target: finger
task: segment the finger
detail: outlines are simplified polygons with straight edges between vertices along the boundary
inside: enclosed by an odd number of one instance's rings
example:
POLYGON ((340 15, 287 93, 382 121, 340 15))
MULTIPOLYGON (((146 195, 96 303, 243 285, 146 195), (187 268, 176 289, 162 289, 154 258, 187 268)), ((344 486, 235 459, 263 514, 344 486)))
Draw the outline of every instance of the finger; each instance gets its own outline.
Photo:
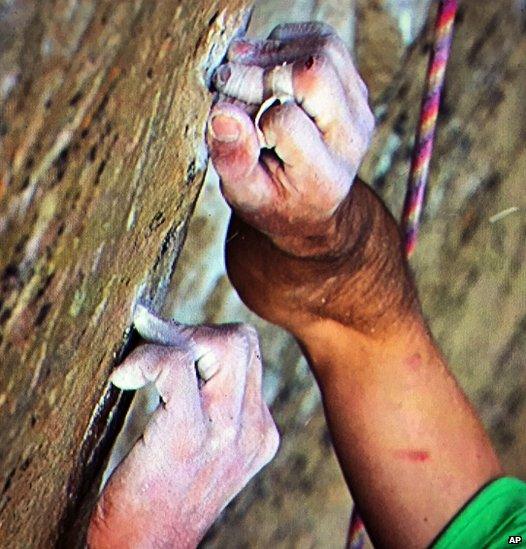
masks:
POLYGON ((215 327, 212 333, 204 331, 196 337, 198 342, 201 336, 212 349, 221 364, 217 373, 202 389, 203 412, 208 414, 212 422, 209 426, 213 437, 222 445, 234 438, 248 457, 247 465, 250 477, 274 457, 279 445, 279 434, 262 394, 262 361, 257 333, 251 326, 243 324, 215 327))
MULTIPOLYGON (((273 108, 265 113, 261 121, 261 127, 268 144, 274 147, 274 151, 282 162, 277 162, 270 156, 262 155, 261 160, 275 179, 280 182, 290 198, 300 194, 307 198, 312 192, 312 185, 316 185, 316 202, 310 205, 319 213, 330 214, 342 198, 347 194, 350 183, 343 165, 332 156, 314 123, 300 107, 292 103, 287 103, 273 108)), ((312 213, 305 209, 305 214, 312 213)), ((308 206, 308 199, 304 206, 308 206)))
POLYGON ((263 68, 253 65, 245 65, 237 64, 234 68, 236 77, 232 77, 233 64, 228 63, 220 66, 215 72, 213 78, 215 87, 219 92, 249 104, 259 104, 263 102, 264 98, 264 72, 263 68))
POLYGON ((327 56, 333 64, 346 90, 350 94, 360 93, 366 99, 368 95, 367 86, 359 74, 351 57, 349 50, 344 42, 330 25, 320 22, 283 23, 274 28, 266 40, 257 40, 239 39, 232 42, 228 52, 228 59, 239 63, 257 65, 264 67, 290 62, 311 53, 321 53, 327 56))
POLYGON ((268 174, 259 163, 260 148, 254 125, 248 115, 231 104, 219 103, 212 109, 208 123, 207 138, 210 153, 213 164, 221 180, 221 189, 226 200, 232 207, 242 210, 256 210, 266 206, 274 201, 277 195, 276 188, 268 174))
POLYGON ((335 30, 329 25, 325 23, 317 21, 309 21, 311 22, 289 23, 279 24, 272 30, 268 37, 270 40, 288 40, 310 36, 327 36, 335 34, 335 30))
POLYGON ((357 170, 371 137, 374 126, 374 118, 364 98, 357 95, 352 96, 350 101, 346 101, 347 96, 333 66, 324 54, 316 54, 305 60, 294 62, 293 81, 296 100, 314 120, 324 135, 324 140, 330 145, 331 149, 347 160, 351 165, 353 169, 357 170))
POLYGON ((211 359, 209 349, 203 341, 196 345, 194 337, 197 327, 185 325, 172 320, 166 320, 157 316, 142 305, 138 305, 134 312, 134 323, 135 327, 141 336, 148 341, 159 344, 174 347, 181 351, 188 353, 188 360, 193 360, 201 378, 205 381, 212 377, 216 371, 216 366, 215 361, 211 359))
POLYGON ((356 69, 350 54, 344 42, 336 34, 325 34, 323 35, 302 36, 296 39, 286 40, 260 40, 238 39, 233 41, 228 52, 228 60, 235 63, 246 65, 253 65, 265 68, 292 62, 313 53, 320 53, 325 55, 329 58, 336 70, 348 94, 354 94, 358 93, 366 99, 368 94, 367 87, 356 69))
POLYGON ((129 355, 122 364, 117 367, 111 374, 109 380, 117 387, 123 390, 136 390, 156 381, 160 374, 162 361, 166 358, 167 349, 157 345, 149 344, 145 344, 140 346, 129 355))
POLYGON ((318 127, 326 137, 349 138, 349 129, 352 124, 347 98, 341 82, 332 64, 327 57, 321 54, 316 54, 298 61, 293 64, 292 78, 295 98, 298 103, 315 121, 318 127))
POLYGON ((321 53, 326 54, 331 60, 340 76, 344 85, 349 86, 349 91, 353 92, 356 84, 361 93, 367 96, 368 92, 367 87, 356 68, 346 45, 337 34, 334 28, 327 24, 320 22, 306 22, 302 23, 291 23, 281 24, 275 27, 268 37, 270 41, 279 42, 315 41, 321 49, 321 53))
MULTIPOLYGON (((347 138, 351 136, 349 128, 352 124, 346 94, 335 70, 331 63, 324 55, 316 54, 297 61, 292 64, 279 65, 273 68, 269 76, 268 82, 272 93, 276 95, 282 95, 293 94, 295 100, 315 121, 319 129, 325 134, 334 138, 347 138)), ((240 99, 250 96, 262 98, 265 94, 264 89, 265 85, 263 77, 253 78, 254 71, 247 71, 247 66, 234 63, 230 63, 223 66, 225 79, 219 85, 222 92, 240 99)))
POLYGON ((139 334, 147 341, 163 345, 176 346, 182 349, 192 346, 191 338, 194 328, 177 322, 172 320, 166 320, 156 315, 143 305, 138 304, 134 310, 133 321, 135 327, 139 334))
POLYGON ((196 335, 196 342, 205 341, 210 351, 210 360, 214 359, 216 363, 216 373, 201 389, 201 395, 203 410, 208 413, 213 422, 216 429, 229 428, 237 424, 247 392, 247 388, 254 386, 261 394, 261 372, 253 369, 252 359, 260 360, 259 348, 257 344, 257 335, 254 329, 246 325, 240 324, 217 326, 211 331, 204 331, 196 335))
POLYGON ((263 66, 274 65, 273 59, 281 53, 284 55, 283 49, 290 49, 289 44, 278 40, 252 39, 244 38, 239 38, 232 41, 227 52, 227 60, 233 62, 251 65, 263 66), (251 61, 256 59, 261 61, 257 63, 251 61))
POLYGON ((124 390, 133 390, 141 388, 150 383, 154 384, 166 406, 172 407, 173 400, 177 400, 177 408, 180 404, 183 409, 198 399, 198 383, 193 360, 189 353, 176 348, 150 344, 145 344, 140 346, 131 353, 120 366, 115 369, 110 376, 110 381, 118 387, 124 390))

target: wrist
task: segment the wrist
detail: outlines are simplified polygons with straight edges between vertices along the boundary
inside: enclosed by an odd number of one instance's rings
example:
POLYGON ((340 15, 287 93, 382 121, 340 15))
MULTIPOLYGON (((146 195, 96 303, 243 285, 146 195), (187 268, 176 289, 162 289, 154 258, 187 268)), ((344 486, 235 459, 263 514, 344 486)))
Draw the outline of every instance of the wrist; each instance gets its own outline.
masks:
POLYGON ((304 325, 322 320, 331 320, 366 334, 382 333, 407 316, 420 314, 416 291, 402 249, 399 229, 395 220, 372 190, 357 178, 351 191, 328 222, 324 232, 312 233, 310 244, 306 244, 305 234, 296 236, 294 241, 268 237, 234 216, 231 223, 226 245, 227 269, 230 279, 247 306, 262 317, 296 334, 304 325), (294 248, 301 248, 301 254, 294 248))
POLYGON ((334 260, 344 256, 352 245, 354 231, 353 222, 356 215, 351 206, 355 201, 355 195, 351 190, 334 211, 326 217, 315 222, 311 221, 303 221, 295 224, 289 228, 286 235, 269 235, 270 239, 278 249, 293 257, 302 259, 329 260, 334 260))
MULTIPOLYGON (((335 213, 325 236, 325 249, 317 256, 287 258, 281 265, 287 272, 286 281, 293 296, 304 296, 296 304, 309 315, 296 317, 298 321, 289 323, 288 329, 295 333, 307 325, 321 321, 333 321, 354 331, 375 338, 388 337, 402 325, 422 322, 421 312, 413 279, 402 249, 400 233, 397 223, 378 197, 365 183, 357 179, 352 190, 335 213)), ((286 300, 280 300, 288 314, 295 308, 287 305, 286 300)))
POLYGON ((419 313, 401 318, 382 331, 365 334, 353 328, 332 320, 325 319, 305 324, 293 333, 302 348, 322 389, 329 384, 338 382, 343 378, 351 378, 357 381, 365 375, 382 383, 385 379, 385 371, 386 363, 393 366, 412 356, 421 358, 441 355, 434 343, 423 318, 419 313))

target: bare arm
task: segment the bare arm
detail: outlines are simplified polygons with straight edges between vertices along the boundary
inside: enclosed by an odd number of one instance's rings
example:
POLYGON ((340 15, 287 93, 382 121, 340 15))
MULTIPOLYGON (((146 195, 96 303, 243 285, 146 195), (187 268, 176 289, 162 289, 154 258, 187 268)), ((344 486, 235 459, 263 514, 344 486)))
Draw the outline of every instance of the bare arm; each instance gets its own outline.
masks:
POLYGON ((380 546, 409 547, 426 547, 468 499, 487 482, 501 475, 499 463, 479 420, 448 370, 445 362, 421 322, 402 326, 389 337, 376 340, 354 333, 348 328, 329 321, 301 331, 301 338, 321 388, 328 422, 339 459, 347 481, 371 536, 380 546))
POLYGON ((248 102, 265 96, 266 76, 277 66, 281 82, 288 77, 295 102, 271 108, 261 119, 261 129, 272 151, 260 150, 253 123, 240 104, 218 103, 211 115, 209 143, 214 163, 221 178, 223 191, 234 211, 226 248, 229 275, 244 302, 261 316, 288 329, 301 342, 321 389, 329 427, 344 474, 374 541, 384 546, 417 547, 428 545, 459 508, 485 483, 501 474, 499 462, 478 418, 457 385, 425 326, 410 273, 401 252, 400 234, 393 218, 370 189, 355 177, 373 130, 366 92, 341 42, 326 27, 318 25, 290 25, 277 28, 267 43, 238 42, 231 47, 229 67, 217 81, 222 92, 248 102))

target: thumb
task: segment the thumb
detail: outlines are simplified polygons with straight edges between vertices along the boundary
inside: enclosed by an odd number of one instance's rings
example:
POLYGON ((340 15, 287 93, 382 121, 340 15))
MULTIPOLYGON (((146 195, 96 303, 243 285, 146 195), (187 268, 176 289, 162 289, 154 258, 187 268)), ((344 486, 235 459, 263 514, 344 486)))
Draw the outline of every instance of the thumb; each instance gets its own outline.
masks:
POLYGON ((215 105, 210 114, 207 131, 207 140, 212 162, 221 180, 222 191, 225 198, 233 208, 242 212, 258 210, 272 203, 276 196, 276 189, 269 175, 259 162, 260 149, 255 127, 249 115, 236 105, 224 102, 220 102, 215 105))
POLYGON ((134 390, 139 389, 150 383, 154 384, 161 397, 166 405, 170 404, 174 398, 180 402, 183 409, 188 409, 192 402, 198 400, 199 391, 197 377, 193 360, 189 352, 178 348, 152 344, 143 344, 136 348, 110 375, 110 382, 122 390, 134 390))

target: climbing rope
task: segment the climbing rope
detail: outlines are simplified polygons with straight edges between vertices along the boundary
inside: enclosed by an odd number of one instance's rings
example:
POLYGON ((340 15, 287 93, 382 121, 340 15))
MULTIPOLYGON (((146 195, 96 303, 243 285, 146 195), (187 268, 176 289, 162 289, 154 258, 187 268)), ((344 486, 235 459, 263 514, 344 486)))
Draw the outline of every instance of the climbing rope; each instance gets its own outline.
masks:
MULTIPOLYGON (((432 154, 438 114, 453 33, 454 22, 458 4, 457 0, 439 0, 438 11, 435 26, 433 45, 430 54, 420 115, 419 122, 417 127, 405 200, 401 223, 404 235, 404 247, 406 256, 410 258, 416 247, 418 235, 429 172, 429 167, 432 154)), ((348 537, 348 549, 361 549, 365 546, 366 531, 358 510, 355 505, 352 513, 348 537)))
POLYGON ((444 83, 446 66, 448 61, 453 33, 454 21, 457 9, 457 0, 441 0, 439 4, 432 50, 430 56, 426 78, 425 88, 415 140, 404 207, 402 217, 402 225, 404 233, 404 243, 406 256, 410 258, 415 249, 417 240, 429 171, 429 167, 432 153, 440 101, 444 83))

